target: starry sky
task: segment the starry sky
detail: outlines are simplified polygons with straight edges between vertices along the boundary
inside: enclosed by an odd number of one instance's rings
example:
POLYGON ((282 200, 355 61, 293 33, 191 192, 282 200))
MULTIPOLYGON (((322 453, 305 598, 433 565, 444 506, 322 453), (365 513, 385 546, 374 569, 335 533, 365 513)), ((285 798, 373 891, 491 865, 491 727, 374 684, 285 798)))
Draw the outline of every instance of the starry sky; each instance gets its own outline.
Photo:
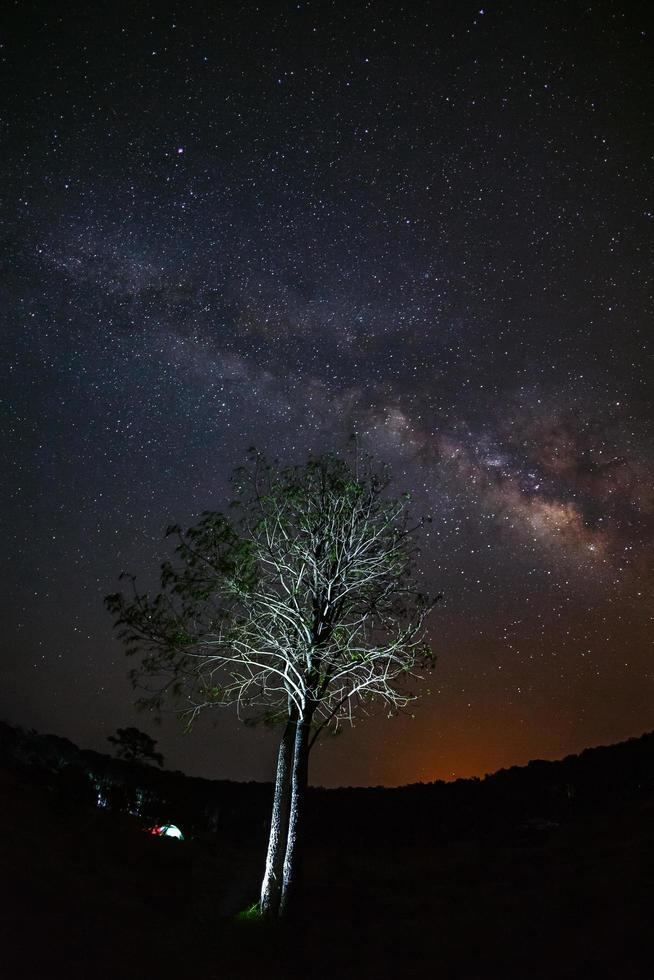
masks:
POLYGON ((369 719, 314 751, 311 781, 323 784, 388 784, 474 775, 633 736, 654 728, 651 566, 654 536, 654 460, 652 440, 652 48, 645 3, 599 2, 351 2, 47 4, 22 1, 11 6, 2 31, 0 364, 3 645, 0 717, 102 750, 118 725, 135 724, 155 735, 170 767, 213 778, 269 779, 273 772, 275 737, 217 712, 184 737, 172 713, 159 728, 133 708, 127 661, 101 602, 126 568, 147 585, 164 556, 163 529, 229 503, 229 475, 251 445, 290 464, 325 450, 341 451, 355 430, 364 448, 393 467, 396 490, 413 490, 416 512, 432 516, 420 559, 424 588, 445 594, 429 625, 438 664, 411 716, 369 719))

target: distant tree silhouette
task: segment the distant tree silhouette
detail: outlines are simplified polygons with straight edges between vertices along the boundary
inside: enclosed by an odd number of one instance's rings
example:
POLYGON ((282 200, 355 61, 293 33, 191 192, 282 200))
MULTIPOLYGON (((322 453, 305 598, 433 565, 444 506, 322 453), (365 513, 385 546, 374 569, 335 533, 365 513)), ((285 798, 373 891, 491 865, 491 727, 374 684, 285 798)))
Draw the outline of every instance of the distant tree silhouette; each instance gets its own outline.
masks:
POLYGON ((174 525, 166 532, 176 538, 177 563, 163 562, 160 593, 152 598, 137 591, 133 576, 131 597, 118 593, 106 598, 128 652, 141 656, 141 666, 131 673, 136 684, 146 684, 145 703, 158 707, 166 693, 185 694, 189 723, 203 708, 233 704, 247 721, 254 714, 282 724, 268 851, 259 907, 264 914, 284 913, 295 876, 297 847, 307 783, 309 751, 323 729, 335 729, 378 704, 391 715, 414 699, 405 682, 420 676, 420 669, 434 662, 423 636, 424 620, 434 603, 417 590, 413 574, 415 535, 421 525, 408 521, 408 495, 398 499, 387 498, 388 474, 376 470, 368 458, 350 463, 331 455, 310 460, 306 465, 287 468, 271 465, 255 454, 249 465, 235 472, 236 520, 211 511, 186 532, 174 525))
POLYGON ((135 727, 117 728, 116 735, 109 735, 106 739, 116 747, 116 756, 129 762, 156 762, 159 766, 163 766, 164 760, 163 755, 155 750, 157 742, 148 735, 135 727))

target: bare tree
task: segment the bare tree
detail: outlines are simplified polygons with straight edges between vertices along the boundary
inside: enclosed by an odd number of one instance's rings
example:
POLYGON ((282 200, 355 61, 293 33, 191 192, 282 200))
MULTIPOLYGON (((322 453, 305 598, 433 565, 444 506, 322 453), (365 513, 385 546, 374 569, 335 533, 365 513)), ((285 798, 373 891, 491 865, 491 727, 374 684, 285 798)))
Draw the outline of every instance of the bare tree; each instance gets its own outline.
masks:
POLYGON ((326 455, 299 467, 283 469, 255 457, 252 465, 236 472, 235 485, 240 513, 233 522, 212 511, 186 532, 175 526, 167 531, 177 538, 177 562, 162 565, 161 592, 152 599, 135 589, 127 599, 120 593, 106 598, 129 652, 138 653, 143 660, 133 679, 160 677, 160 685, 144 699, 157 705, 169 690, 184 694, 190 723, 203 708, 234 704, 245 719, 257 713, 284 724, 279 750, 269 845, 260 898, 262 914, 285 912, 295 877, 299 834, 307 784, 309 753, 319 735, 381 705, 391 716, 415 698, 408 685, 434 660, 423 636, 425 618, 433 603, 416 589, 413 565, 417 526, 408 520, 408 497, 387 498, 388 476, 375 471, 369 460, 348 462, 326 455))

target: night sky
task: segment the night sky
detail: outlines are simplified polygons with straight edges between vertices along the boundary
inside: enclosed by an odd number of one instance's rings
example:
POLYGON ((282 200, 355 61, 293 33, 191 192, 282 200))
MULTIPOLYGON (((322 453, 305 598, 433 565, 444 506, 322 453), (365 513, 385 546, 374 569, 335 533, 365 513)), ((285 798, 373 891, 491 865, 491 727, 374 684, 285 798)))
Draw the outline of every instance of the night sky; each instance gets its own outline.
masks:
POLYGON ((184 737, 172 713, 160 727, 134 709, 126 659, 101 600, 126 568, 147 584, 164 556, 163 529, 229 503, 229 475, 251 445, 288 463, 344 447, 355 430, 364 448, 393 467, 397 491, 413 490, 416 511, 433 515, 421 559, 425 588, 445 594, 429 629, 438 664, 412 717, 368 720, 314 751, 311 780, 325 785, 399 783, 473 775, 636 735, 654 728, 652 350, 652 50, 644 4, 619 2, 341 2, 13 4, 2 28, 1 277, 1 509, 4 552, 0 717, 105 751, 115 727, 133 723, 156 737, 169 767, 216 778, 267 779, 273 775, 275 737, 217 711, 184 737))

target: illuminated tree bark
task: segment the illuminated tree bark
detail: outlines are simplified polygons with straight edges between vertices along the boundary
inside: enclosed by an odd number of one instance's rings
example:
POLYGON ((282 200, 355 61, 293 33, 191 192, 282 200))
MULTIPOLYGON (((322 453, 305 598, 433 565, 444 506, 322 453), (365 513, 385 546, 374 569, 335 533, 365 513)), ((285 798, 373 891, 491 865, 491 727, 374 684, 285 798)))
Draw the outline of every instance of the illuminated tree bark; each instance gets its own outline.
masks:
POLYGON ((298 874, 299 837, 302 825, 301 819, 305 804, 308 784, 308 766, 310 746, 309 742, 310 732, 310 716, 297 722, 294 743, 293 763, 292 768, 289 818, 284 859, 282 888, 279 905, 279 914, 284 916, 292 902, 292 897, 296 887, 298 874))
POLYGON ((296 718, 291 716, 286 724, 279 746, 274 795, 265 868, 260 897, 260 909, 262 914, 267 916, 279 914, 282 897, 284 862, 289 823, 296 728, 296 718))

